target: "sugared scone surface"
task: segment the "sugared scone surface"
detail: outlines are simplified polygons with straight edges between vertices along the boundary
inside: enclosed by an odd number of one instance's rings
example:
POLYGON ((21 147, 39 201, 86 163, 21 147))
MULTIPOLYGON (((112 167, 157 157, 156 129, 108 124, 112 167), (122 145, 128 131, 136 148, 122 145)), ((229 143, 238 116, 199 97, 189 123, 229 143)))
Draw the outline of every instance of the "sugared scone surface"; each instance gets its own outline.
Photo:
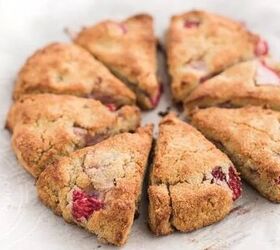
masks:
POLYGON ((159 235, 170 233, 175 228, 181 231, 190 231, 213 223, 222 219, 230 210, 232 206, 232 201, 238 198, 241 192, 240 181, 237 173, 232 163, 225 154, 220 151, 192 126, 180 120, 173 114, 169 114, 160 122, 159 134, 156 146, 154 160, 150 176, 149 198, 150 202, 149 209, 149 223, 153 232, 159 235))
POLYGON ((268 53, 268 48, 266 43, 256 35, 249 32, 244 25, 233 20, 207 12, 201 11, 191 11, 181 15, 173 16, 167 34, 167 51, 169 71, 172 79, 172 87, 173 98, 177 101, 183 101, 200 82, 222 71, 226 68, 238 62, 250 59, 257 56, 261 56, 268 53))
POLYGON ((126 242, 132 223, 141 192, 142 184, 150 150, 152 142, 152 125, 137 129, 136 134, 126 133, 114 136, 95 145, 77 151, 62 159, 56 164, 46 169, 40 176, 37 183, 37 190, 42 201, 56 213, 63 216, 66 221, 75 223, 96 234, 100 239, 115 245, 121 245, 126 242))
POLYGON ((235 107, 249 105, 259 105, 268 107, 279 110, 280 108, 280 80, 279 76, 280 72, 280 64, 277 64, 270 59, 265 58, 247 61, 237 64, 229 68, 222 73, 202 83, 186 98, 185 105, 186 108, 191 109, 195 107, 207 107, 216 105, 220 106, 235 107))
POLYGON ((156 40, 153 29, 153 21, 152 17, 146 14, 141 14, 139 15, 133 16, 121 22, 109 20, 104 21, 94 26, 85 28, 79 33, 74 42, 86 49, 107 66, 131 88, 136 93, 139 105, 143 108, 148 109, 155 107, 159 99, 160 92, 160 88, 157 76, 156 47, 156 40))
POLYGON ((19 73, 14 92, 14 98, 17 99, 23 94, 42 93, 69 94, 84 97, 94 98, 106 103, 113 103, 118 106, 126 104, 133 104, 135 101, 135 94, 123 83, 110 73, 108 69, 98 61, 88 52, 82 48, 74 44, 58 43, 53 43, 35 52, 26 62, 19 73))
POLYGON ((209 108, 195 112, 192 118, 192 123, 210 139, 218 143, 225 151, 236 165, 242 177, 258 190, 262 195, 273 201, 280 202, 280 161, 279 157, 280 151, 280 133, 279 129, 280 113, 271 110, 267 110, 260 107, 243 107, 245 108, 235 109, 209 108))
POLYGON ((37 95, 28 95, 21 97, 18 101, 13 104, 8 115, 7 126, 13 132, 12 139, 12 145, 20 162, 33 176, 37 177, 46 166, 54 162, 60 158, 80 148, 94 144, 105 138, 118 133, 128 131, 133 131, 139 126, 140 120, 140 113, 138 108, 131 106, 125 106, 118 110, 113 112, 96 100, 71 96, 47 94, 39 94, 37 95))

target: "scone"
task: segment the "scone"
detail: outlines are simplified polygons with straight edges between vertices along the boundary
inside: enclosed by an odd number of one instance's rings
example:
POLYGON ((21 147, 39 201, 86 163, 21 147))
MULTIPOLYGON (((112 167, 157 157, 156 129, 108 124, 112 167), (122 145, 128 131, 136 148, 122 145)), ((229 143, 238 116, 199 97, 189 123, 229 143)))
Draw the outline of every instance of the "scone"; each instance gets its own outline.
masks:
POLYGON ((192 122, 204 135, 222 148, 236 165, 241 174, 241 178, 245 179, 249 183, 261 193, 265 197, 274 202, 280 202, 280 133, 279 129, 280 113, 275 111, 262 109, 261 107, 246 107, 238 109, 210 108, 197 111, 193 116, 192 122))
POLYGON ((150 176, 150 185, 148 189, 149 201, 149 224, 152 231, 157 235, 165 235, 170 233, 175 229, 184 232, 188 232, 211 224, 221 220, 230 212, 234 201, 241 195, 241 186, 240 179, 233 164, 226 155, 219 150, 198 131, 190 125, 180 120, 173 114, 169 114, 161 121, 159 129, 159 136, 157 140, 153 165, 150 176))
POLYGON ((118 106, 135 103, 135 94, 123 83, 113 75, 111 74, 109 70, 84 49, 74 44, 58 43, 53 43, 38 51, 29 58, 19 73, 14 91, 14 98, 18 99, 22 94, 41 93, 68 94, 83 97, 87 97, 97 99, 106 104, 114 104, 118 106))
POLYGON ((112 72, 126 83, 136 94, 139 105, 145 109, 150 109, 156 106, 160 97, 160 86, 157 77, 156 43, 156 40, 153 29, 153 20, 151 16, 145 14, 141 14, 129 18, 121 22, 109 20, 104 21, 94 26, 85 28, 79 33, 74 42, 88 50, 91 53, 99 60, 103 62, 112 72))
POLYGON ((262 58, 264 59, 257 59, 237 64, 229 68, 219 75, 204 82, 200 85, 186 98, 185 107, 190 110, 196 107, 223 106, 238 107, 248 105, 259 105, 268 107, 275 109, 280 110, 280 64, 277 64, 268 59, 262 58))
POLYGON ((207 12, 201 11, 191 11, 181 15, 177 15, 172 17, 169 29, 167 33, 167 51, 169 71, 172 81, 171 87, 174 100, 178 102, 182 101, 198 86, 200 82, 205 80, 222 71, 226 68, 236 63, 250 59, 258 56, 262 56, 268 54, 268 47, 266 42, 256 35, 249 32, 244 25, 230 19, 207 12))
POLYGON ((152 126, 146 126, 137 130, 135 134, 127 133, 119 134, 90 147, 85 148, 75 152, 64 158, 54 165, 47 168, 40 176, 37 182, 37 188, 40 199, 57 214, 62 216, 68 222, 75 223, 93 233, 97 235, 100 240, 116 245, 123 245, 127 240, 140 199, 143 180, 150 150, 152 141, 152 126))
POLYGON ((12 137, 12 145, 18 159, 22 166, 35 177, 38 177, 41 172, 45 169, 47 165, 55 163, 60 157, 69 155, 72 152, 83 147, 94 144, 112 135, 122 132, 129 131, 133 131, 139 126, 140 120, 140 113, 138 108, 131 106, 124 106, 115 112, 111 111, 105 106, 98 101, 91 99, 63 95, 41 94, 24 96, 14 103, 10 110, 7 121, 7 127, 13 132, 12 137))

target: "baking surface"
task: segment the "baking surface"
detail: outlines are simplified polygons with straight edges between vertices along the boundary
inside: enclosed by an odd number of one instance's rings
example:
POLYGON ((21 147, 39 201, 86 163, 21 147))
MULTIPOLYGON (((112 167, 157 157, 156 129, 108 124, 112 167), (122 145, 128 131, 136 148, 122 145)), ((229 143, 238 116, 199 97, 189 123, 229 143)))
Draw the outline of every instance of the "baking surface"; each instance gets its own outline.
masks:
MULTIPOLYGON (((0 212, 0 249, 30 249, 50 249, 55 250, 66 249, 70 250, 79 249, 84 250, 91 249, 116 249, 116 247, 104 245, 97 241, 96 237, 75 226, 66 223, 41 204, 37 198, 34 179, 19 166, 10 147, 10 134, 3 129, 7 111, 11 102, 11 94, 16 74, 26 59, 30 55, 37 49, 52 41, 69 41, 69 37, 64 30, 66 29, 72 33, 79 30, 83 25, 89 25, 106 18, 121 19, 140 12, 148 12, 154 16, 156 33, 161 40, 171 15, 179 13, 195 8, 213 11, 236 19, 245 22, 250 30, 260 34, 269 41, 272 56, 280 61, 280 5, 278 0, 257 1, 253 0, 207 0, 202 1, 188 0, 144 0, 140 1, 122 0, 82 0, 70 1, 62 0, 58 1, 44 0, 40 1, 32 0, 19 1, 13 0, 0 0, 0 88, 0 122, 1 126, 0 135, 0 195, 1 199, 0 212)), ((280 205, 274 204, 262 198, 251 188, 244 184, 243 197, 236 202, 234 210, 221 222, 188 234, 176 233, 163 237, 154 237, 147 228, 146 218, 147 200, 143 197, 140 217, 135 221, 128 242, 122 249, 162 249, 205 249, 209 250, 226 249, 279 249, 280 241, 280 205)), ((165 111, 170 102, 168 87, 166 86, 158 108, 154 111, 145 113, 143 117, 143 123, 148 122, 157 123, 159 119, 158 112, 165 111)), ((168 80, 164 79, 165 85, 168 80)))

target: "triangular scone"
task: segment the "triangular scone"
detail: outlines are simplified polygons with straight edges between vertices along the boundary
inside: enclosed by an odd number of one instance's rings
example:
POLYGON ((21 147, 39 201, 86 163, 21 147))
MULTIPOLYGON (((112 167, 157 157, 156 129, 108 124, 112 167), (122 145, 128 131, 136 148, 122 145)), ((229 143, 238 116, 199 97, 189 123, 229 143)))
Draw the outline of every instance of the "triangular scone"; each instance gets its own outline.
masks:
POLYGON ((73 153, 68 157, 63 158, 54 166, 48 167, 40 176, 37 183, 37 188, 39 196, 45 205, 51 208, 56 214, 61 215, 68 222, 76 223, 91 232, 97 235, 100 240, 116 245, 123 245, 127 240, 140 199, 143 180, 150 150, 152 142, 152 126, 147 126, 137 130, 135 134, 125 133, 114 136, 93 146, 82 149, 73 153))
POLYGON ((18 76, 14 92, 14 98, 17 99, 23 94, 38 93, 44 93, 67 94, 97 99, 106 104, 114 104, 118 106, 135 103, 135 95, 127 86, 118 79, 102 64, 93 58, 91 54, 82 48, 73 44, 53 43, 38 51, 30 57, 22 68, 18 76))
POLYGON ((202 11, 191 11, 181 15, 173 16, 170 25, 167 35, 167 51, 169 71, 172 78, 172 88, 173 98, 177 101, 183 101, 200 82, 222 71, 226 68, 238 62, 250 59, 257 56, 261 56, 268 53, 268 47, 266 43, 256 35, 249 32, 242 24, 224 17, 202 11))
POLYGON ((204 82, 193 91, 185 101, 185 107, 189 109, 196 107, 223 106, 238 107, 248 105, 259 105, 269 107, 275 109, 280 110, 280 64, 276 64, 267 59, 257 59, 237 64, 224 71, 223 73, 204 82))
POLYGON ((180 120, 173 114, 169 114, 161 121, 159 129, 159 136, 157 140, 153 165, 150 177, 150 185, 148 190, 149 198, 149 224, 152 231, 158 235, 164 235, 172 232, 174 228, 180 231, 187 232, 212 224, 224 218, 230 211, 233 205, 233 201, 239 197, 241 193, 241 186, 240 179, 232 163, 227 156, 218 149, 210 142, 198 131, 190 125, 180 120))
POLYGON ((242 177, 254 187, 265 197, 274 202, 280 202, 280 129, 280 113, 275 111, 263 109, 260 107, 247 107, 243 108, 237 109, 211 108, 197 111, 194 115, 192 122, 197 128, 203 132, 206 137, 217 143, 229 156, 240 172, 242 177))
POLYGON ((96 100, 72 96, 45 94, 39 94, 24 96, 14 103, 10 110, 7 121, 7 127, 13 132, 12 139, 12 145, 18 159, 22 166, 35 177, 38 177, 46 166, 55 162, 60 158, 76 150, 96 143, 112 135, 122 132, 129 131, 133 131, 139 126, 140 120, 140 113, 138 108, 131 106, 125 106, 118 110, 113 112, 96 100))
POLYGON ((94 26, 83 29, 78 35, 75 40, 76 43, 91 52, 96 58, 104 63, 108 68, 128 85, 136 94, 139 105, 145 109, 150 109, 155 107, 159 101, 160 93, 160 86, 157 77, 156 44, 156 40, 153 29, 153 20, 151 16, 144 14, 131 17, 122 22, 118 22, 110 20, 104 21, 94 26))

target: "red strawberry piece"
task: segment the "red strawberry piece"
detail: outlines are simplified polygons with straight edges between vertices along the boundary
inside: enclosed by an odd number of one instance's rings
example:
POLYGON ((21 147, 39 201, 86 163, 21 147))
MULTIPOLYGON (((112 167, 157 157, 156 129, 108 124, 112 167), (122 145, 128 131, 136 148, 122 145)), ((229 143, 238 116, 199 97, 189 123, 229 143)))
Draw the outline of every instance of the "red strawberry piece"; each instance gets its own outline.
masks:
POLYGON ((81 221, 82 218, 87 219, 96 211, 100 210, 104 207, 104 203, 100 200, 98 199, 96 195, 91 195, 86 193, 81 190, 74 190, 72 196, 72 214, 76 221, 81 221))
POLYGON ((233 195, 233 200, 236 200, 241 194, 241 184, 239 176, 236 173, 235 169, 231 166, 232 167, 229 167, 228 179, 227 181, 226 175, 222 170, 222 168, 221 167, 217 167, 213 169, 211 173, 213 177, 213 178, 210 183, 214 183, 219 184, 219 182, 226 182, 228 186, 232 191, 233 195))
POLYGON ((188 29, 193 28, 195 28, 199 26, 200 25, 200 21, 196 20, 185 20, 184 25, 184 27, 188 29))
POLYGON ((163 86, 161 83, 158 88, 158 90, 155 96, 150 99, 151 101, 152 106, 155 107, 158 105, 160 98, 161 94, 163 91, 163 86))
POLYGON ((113 112, 114 110, 115 112, 117 108, 115 104, 111 103, 109 103, 105 105, 107 106, 109 110, 113 112))
POLYGON ((223 172, 221 167, 217 167, 213 169, 211 173, 214 178, 213 177, 212 182, 223 181, 227 180, 226 179, 226 176, 224 172, 223 172))
POLYGON ((241 194, 241 184, 239 176, 236 173, 235 169, 231 166, 229 169, 229 176, 228 185, 232 191, 233 193, 233 200, 236 200, 241 194))
POLYGON ((269 51, 269 47, 267 42, 264 40, 260 38, 258 41, 258 42, 255 48, 255 55, 258 56, 262 56, 267 55, 269 51))

